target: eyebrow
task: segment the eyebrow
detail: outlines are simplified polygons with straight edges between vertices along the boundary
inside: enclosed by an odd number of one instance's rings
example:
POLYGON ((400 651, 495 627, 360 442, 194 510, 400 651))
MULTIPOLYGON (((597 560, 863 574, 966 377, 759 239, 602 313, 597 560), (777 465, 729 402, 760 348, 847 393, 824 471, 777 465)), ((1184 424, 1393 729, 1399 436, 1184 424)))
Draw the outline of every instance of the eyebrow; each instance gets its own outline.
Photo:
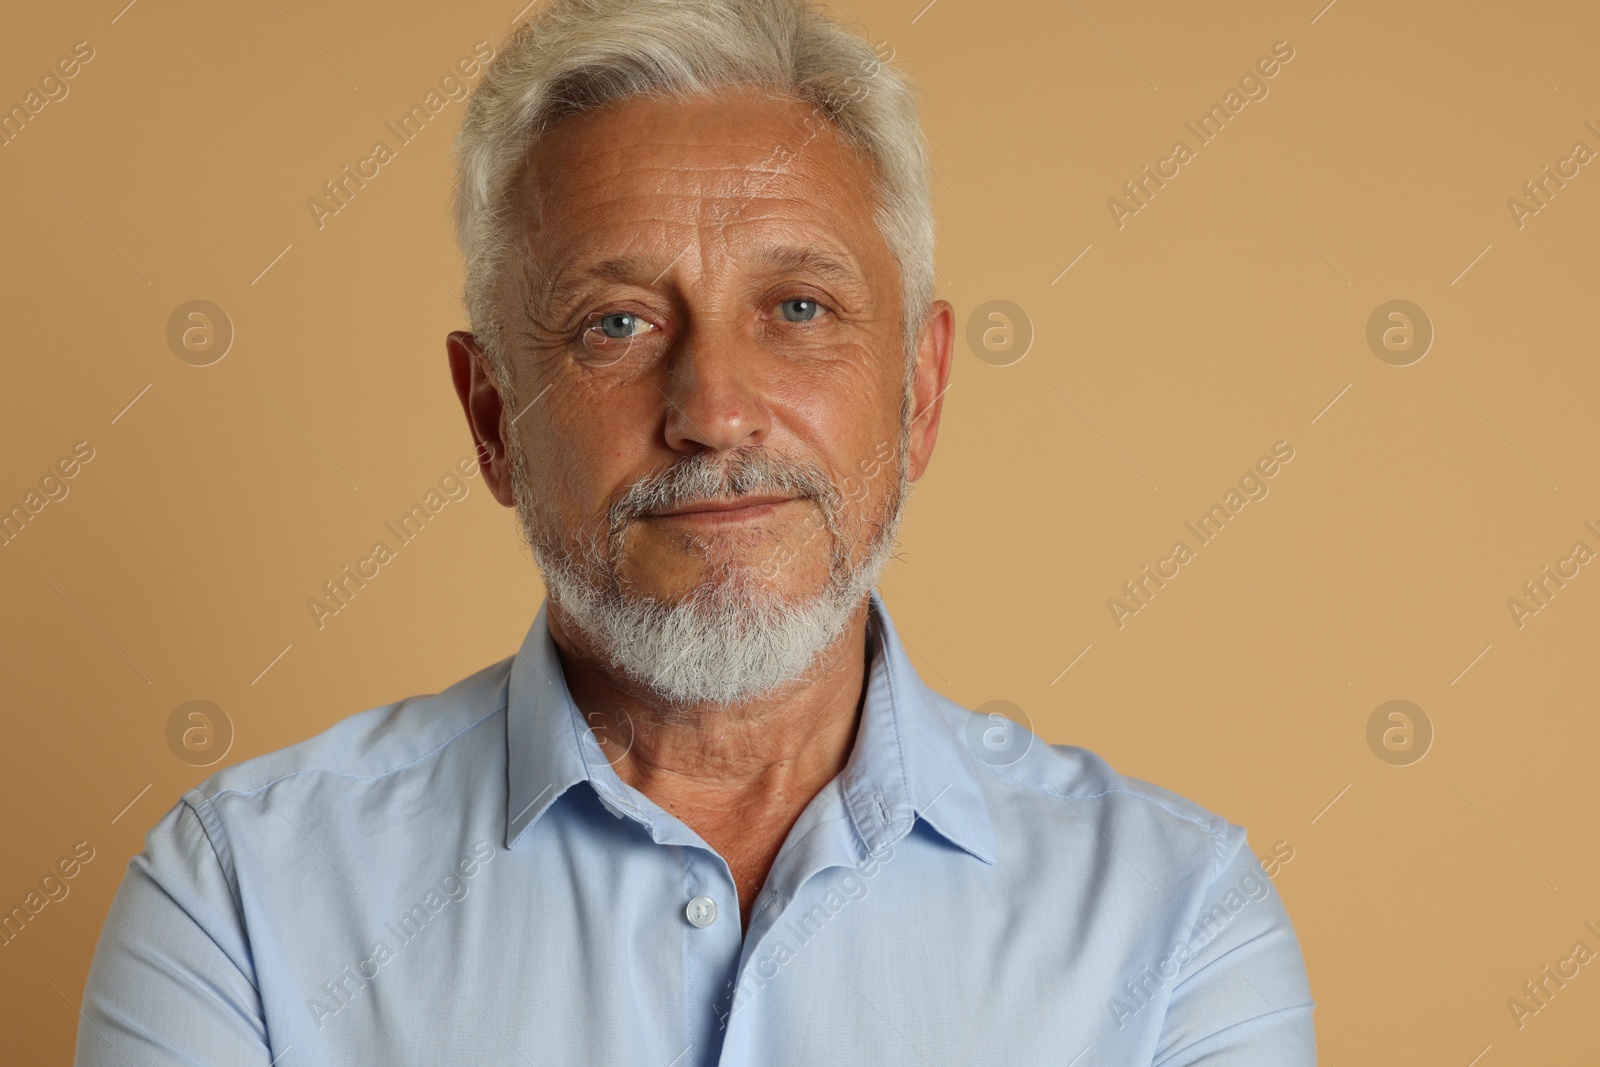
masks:
POLYGON ((796 245, 780 245, 776 246, 765 246, 755 252, 753 259, 757 264, 786 272, 808 272, 841 284, 860 286, 864 281, 863 276, 852 263, 822 249, 796 245))
MULTIPOLYGON (((852 260, 819 248, 801 245, 782 244, 761 246, 744 258, 754 266, 789 273, 810 273, 836 284, 850 293, 861 294, 865 289, 865 278, 852 260)), ((655 258, 620 256, 607 258, 567 272, 545 289, 546 306, 561 311, 586 287, 596 281, 635 282, 649 288, 678 261, 674 259, 659 267, 655 258), (637 282, 646 277, 648 282, 637 282)))

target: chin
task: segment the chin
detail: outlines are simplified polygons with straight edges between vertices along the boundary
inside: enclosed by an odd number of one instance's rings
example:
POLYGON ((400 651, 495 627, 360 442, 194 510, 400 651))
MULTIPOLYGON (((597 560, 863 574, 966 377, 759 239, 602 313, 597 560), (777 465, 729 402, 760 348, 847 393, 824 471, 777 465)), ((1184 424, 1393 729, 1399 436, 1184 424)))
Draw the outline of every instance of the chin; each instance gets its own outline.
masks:
POLYGON ((819 541, 807 551, 765 539, 759 543, 741 547, 716 543, 699 545, 686 560, 665 566, 638 563, 621 567, 627 588, 641 590, 662 600, 677 602, 693 597, 702 589, 709 591, 698 595, 741 595, 766 603, 804 604, 813 602, 824 592, 829 580, 826 561, 819 541), (641 577, 630 581, 625 577, 631 574, 641 577))

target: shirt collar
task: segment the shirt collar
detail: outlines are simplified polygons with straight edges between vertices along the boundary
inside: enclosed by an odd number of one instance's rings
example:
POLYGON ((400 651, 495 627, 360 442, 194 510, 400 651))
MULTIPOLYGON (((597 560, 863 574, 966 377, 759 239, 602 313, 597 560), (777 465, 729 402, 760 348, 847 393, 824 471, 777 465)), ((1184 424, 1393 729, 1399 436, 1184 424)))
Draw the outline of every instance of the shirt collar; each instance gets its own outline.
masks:
MULTIPOLYGON (((954 845, 986 863, 994 863, 994 835, 982 790, 974 772, 979 762, 965 744, 936 695, 926 687, 910 663, 880 595, 875 588, 869 594, 872 654, 861 716, 852 753, 837 781, 857 835, 867 852, 877 852, 908 834, 919 817, 954 845)), ((508 771, 506 846, 512 848, 547 809, 574 784, 587 780, 607 804, 648 824, 650 819, 623 800, 617 776, 572 700, 548 626, 549 599, 545 599, 510 667, 507 713, 508 771)))

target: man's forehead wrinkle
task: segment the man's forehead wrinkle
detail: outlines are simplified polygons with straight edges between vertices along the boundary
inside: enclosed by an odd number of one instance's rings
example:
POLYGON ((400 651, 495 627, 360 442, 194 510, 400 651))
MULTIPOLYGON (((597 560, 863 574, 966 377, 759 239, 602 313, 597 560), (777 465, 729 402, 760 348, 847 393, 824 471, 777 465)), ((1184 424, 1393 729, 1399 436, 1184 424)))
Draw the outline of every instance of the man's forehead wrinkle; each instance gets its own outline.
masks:
POLYGON ((618 261, 658 264, 649 272, 652 279, 685 254, 688 248, 697 246, 703 260, 714 255, 719 262, 767 265, 788 269, 847 267, 854 278, 865 278, 862 259, 844 234, 805 204, 793 212, 752 211, 730 214, 704 212, 692 219, 653 216, 631 221, 625 226, 606 225, 577 228, 566 233, 524 243, 528 257, 549 265, 541 271, 546 280, 559 286, 567 279, 589 275, 616 276, 618 261), (767 249, 783 246, 819 252, 816 260, 806 261, 791 255, 775 259, 767 249))
MULTIPOLYGON (((820 202, 839 204, 856 188, 860 161, 847 152, 837 157, 813 138, 805 140, 780 134, 765 136, 759 134, 736 145, 745 158, 725 159, 715 150, 729 147, 728 142, 668 142, 641 139, 622 145, 605 143, 601 137, 584 136, 548 166, 537 168, 537 190, 530 190, 547 219, 603 211, 620 202, 644 203, 660 210, 681 205, 686 218, 705 212, 707 201, 774 202, 788 200, 814 208, 820 202), (660 159, 652 150, 667 145, 685 151, 677 158, 660 159), (641 146, 649 158, 639 158, 641 146), (780 151, 790 145, 798 151, 780 151)), ((742 207, 737 214, 746 215, 751 209, 742 207)))
MULTIPOLYGON (((618 157, 625 161, 635 158, 642 152, 658 153, 692 161, 699 166, 699 158, 709 151, 724 152, 754 160, 768 159, 781 149, 816 143, 815 138, 802 135, 801 129, 789 124, 782 124, 762 133, 739 137, 701 137, 694 140, 673 140, 654 132, 619 140, 603 130, 583 131, 570 145, 560 146, 560 158, 581 169, 614 165, 618 157)), ((535 167, 531 173, 536 174, 543 169, 535 167)), ((735 161, 731 166, 743 165, 735 161)))
POLYGON ((733 140, 697 141, 660 140, 632 133, 620 143, 603 130, 573 130, 572 150, 553 154, 534 195, 543 210, 538 237, 528 236, 544 253, 541 262, 560 264, 542 277, 541 302, 552 315, 563 313, 585 288, 611 281, 654 287, 669 270, 682 282, 692 270, 706 278, 730 268, 808 271, 845 291, 835 295, 874 304, 861 259, 851 248, 854 230, 876 228, 856 204, 856 163, 848 154, 835 158, 813 138, 805 143, 780 133, 736 131, 733 140), (832 255, 759 257, 756 253, 773 244, 808 246, 832 255), (779 155, 774 149, 791 140, 804 151, 779 155), (747 158, 726 159, 729 151, 747 158))
MULTIPOLYGON (((798 137, 793 130, 782 130, 747 141, 665 141, 655 137, 633 140, 624 144, 602 143, 599 136, 585 136, 560 156, 556 166, 535 167, 528 172, 547 195, 569 191, 571 187, 565 179, 595 173, 606 175, 606 179, 624 178, 631 173, 643 176, 703 176, 709 179, 747 179, 751 176, 789 175, 799 180, 820 177, 814 169, 816 165, 830 171, 829 161, 818 157, 830 153, 813 137, 798 137), (655 153, 668 149, 676 150, 674 158, 662 159, 655 153), (732 151, 737 158, 706 158, 716 153, 732 151), (651 158, 639 159, 642 152, 650 153, 651 158)), ((852 152, 842 152, 840 160, 848 171, 860 162, 852 152)))
POLYGON ((582 143, 582 152, 573 154, 595 157, 594 162, 613 155, 634 155, 643 147, 655 149, 684 149, 686 154, 700 152, 710 148, 748 150, 754 155, 770 154, 777 145, 776 141, 803 140, 801 137, 790 136, 791 131, 786 130, 773 136, 764 136, 752 141, 719 138, 712 140, 674 141, 655 136, 630 140, 626 143, 599 143, 600 137, 586 138, 582 143))
POLYGON ((634 202, 662 204, 736 200, 743 201, 793 201, 799 203, 814 203, 818 194, 834 199, 843 191, 833 188, 840 180, 827 181, 788 165, 771 164, 762 166, 718 163, 649 164, 639 163, 625 171, 612 171, 600 180, 580 186, 551 185, 536 195, 546 216, 583 214, 634 202))
MULTIPOLYGON (((561 191, 542 199, 543 225, 562 235, 586 228, 595 229, 607 225, 625 228, 644 223, 697 224, 709 212, 722 219, 787 219, 799 224, 814 225, 820 220, 857 215, 870 222, 847 179, 812 180, 812 176, 795 173, 792 168, 755 169, 734 167, 717 169, 714 175, 727 180, 673 188, 658 181, 631 188, 606 181, 586 188, 561 191), (608 213, 619 215, 617 222, 607 217, 608 213)), ((705 168, 695 169, 695 177, 705 176, 705 168)))

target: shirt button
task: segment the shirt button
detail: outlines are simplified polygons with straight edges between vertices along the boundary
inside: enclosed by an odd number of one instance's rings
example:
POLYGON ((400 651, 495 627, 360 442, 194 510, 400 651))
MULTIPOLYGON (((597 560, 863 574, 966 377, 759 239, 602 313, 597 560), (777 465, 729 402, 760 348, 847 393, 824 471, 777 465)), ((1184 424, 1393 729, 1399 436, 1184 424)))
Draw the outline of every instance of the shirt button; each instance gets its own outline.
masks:
POLYGON ((699 928, 704 928, 709 926, 715 921, 717 913, 717 906, 715 901, 707 896, 698 896, 690 900, 686 908, 686 915, 691 924, 699 928))

